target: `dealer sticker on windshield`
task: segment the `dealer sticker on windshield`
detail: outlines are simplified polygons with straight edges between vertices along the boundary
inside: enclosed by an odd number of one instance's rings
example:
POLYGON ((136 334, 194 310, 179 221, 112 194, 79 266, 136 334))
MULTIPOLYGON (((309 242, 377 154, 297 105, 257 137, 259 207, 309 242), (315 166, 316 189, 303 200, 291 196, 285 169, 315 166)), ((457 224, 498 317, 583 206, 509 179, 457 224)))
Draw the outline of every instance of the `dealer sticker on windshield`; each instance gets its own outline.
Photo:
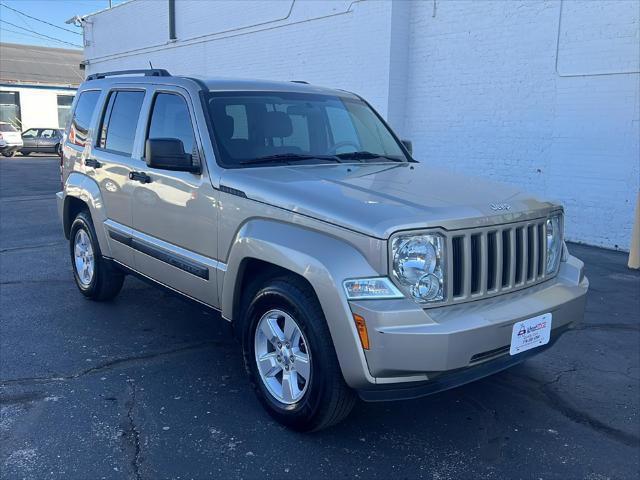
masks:
POLYGON ((551 312, 518 322, 516 322, 513 327, 510 350, 510 355, 515 355, 525 351, 548 343, 550 339, 552 316, 551 312))

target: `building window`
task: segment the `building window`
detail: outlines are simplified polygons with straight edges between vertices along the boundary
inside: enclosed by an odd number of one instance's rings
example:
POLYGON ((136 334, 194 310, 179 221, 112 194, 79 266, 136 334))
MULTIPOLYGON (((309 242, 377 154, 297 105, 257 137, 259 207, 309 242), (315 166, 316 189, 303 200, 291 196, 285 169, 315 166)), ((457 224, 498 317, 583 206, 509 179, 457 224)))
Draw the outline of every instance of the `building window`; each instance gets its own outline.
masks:
POLYGON ((20 109, 19 94, 18 92, 4 91, 0 91, 0 121, 12 124, 12 125, 21 131, 21 120, 20 109))
POLYGON ((71 117, 71 108, 74 96, 68 95, 57 95, 58 121, 58 127, 62 129, 66 128, 66 126, 71 117))

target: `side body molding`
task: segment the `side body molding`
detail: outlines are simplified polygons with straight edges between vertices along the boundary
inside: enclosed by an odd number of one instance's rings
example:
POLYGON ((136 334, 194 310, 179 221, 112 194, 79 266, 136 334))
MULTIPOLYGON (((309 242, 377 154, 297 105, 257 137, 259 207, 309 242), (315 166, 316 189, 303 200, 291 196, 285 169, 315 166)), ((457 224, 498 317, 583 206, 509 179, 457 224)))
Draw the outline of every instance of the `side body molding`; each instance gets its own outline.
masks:
POLYGON ((332 236, 300 226, 263 219, 253 219, 244 224, 238 232, 230 249, 226 272, 218 271, 222 316, 227 319, 234 320, 233 303, 237 277, 241 263, 244 259, 251 258, 266 261, 291 271, 305 278, 315 290, 327 321, 344 378, 350 386, 355 388, 374 383, 375 379, 370 375, 349 305, 342 288, 343 280, 355 277, 378 276, 376 272, 361 253, 351 245, 332 236))
POLYGON ((68 177, 65 184, 63 202, 60 213, 64 228, 66 233, 69 226, 65 223, 71 221, 65 216, 69 203, 70 197, 78 198, 88 205, 91 214, 102 253, 106 256, 111 256, 109 245, 104 228, 101 227, 106 219, 106 214, 104 209, 104 205, 99 186, 92 178, 80 173, 72 172, 68 177))

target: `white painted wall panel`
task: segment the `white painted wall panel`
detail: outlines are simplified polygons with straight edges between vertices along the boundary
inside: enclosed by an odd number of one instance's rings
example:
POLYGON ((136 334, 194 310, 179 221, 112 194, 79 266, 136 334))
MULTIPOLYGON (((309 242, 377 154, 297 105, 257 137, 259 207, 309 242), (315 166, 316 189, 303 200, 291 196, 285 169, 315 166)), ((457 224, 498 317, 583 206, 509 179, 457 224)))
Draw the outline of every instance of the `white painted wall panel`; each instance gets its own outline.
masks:
POLYGON ((632 214, 640 176, 639 10, 637 0, 575 1, 408 1, 334 0, 215 1, 177 0, 177 42, 168 42, 168 2, 161 0, 136 0, 88 18, 84 34, 91 43, 85 50, 89 72, 148 67, 149 61, 174 73, 287 80, 302 79, 321 85, 352 90, 366 97, 390 122, 402 136, 413 139, 415 156, 423 161, 517 185, 564 203, 567 213, 567 238, 605 247, 629 249, 632 214))
POLYGON ((65 125, 58 125, 58 112, 57 95, 63 95, 74 96, 76 91, 63 89, 31 88, 15 86, 0 86, 0 91, 10 91, 19 92, 20 102, 20 108, 22 123, 22 131, 35 127, 65 128, 65 125))

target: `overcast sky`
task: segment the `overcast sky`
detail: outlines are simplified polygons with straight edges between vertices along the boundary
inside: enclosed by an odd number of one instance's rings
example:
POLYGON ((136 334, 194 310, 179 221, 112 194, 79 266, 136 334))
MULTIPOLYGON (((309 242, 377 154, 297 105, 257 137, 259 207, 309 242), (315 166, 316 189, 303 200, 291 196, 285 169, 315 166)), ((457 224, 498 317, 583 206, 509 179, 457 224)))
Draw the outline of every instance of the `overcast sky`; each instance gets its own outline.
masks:
MULTIPOLYGON (((109 0, 0 0, 0 42, 26 44, 65 48, 82 48, 82 42, 81 29, 72 25, 66 25, 65 21, 76 15, 84 15, 108 8, 109 0), (15 11, 11 10, 11 8, 30 16, 35 18, 30 18, 15 11), (37 20, 42 20, 54 25, 45 24, 37 20)), ((112 0, 113 6, 122 3, 126 0, 112 0)))

